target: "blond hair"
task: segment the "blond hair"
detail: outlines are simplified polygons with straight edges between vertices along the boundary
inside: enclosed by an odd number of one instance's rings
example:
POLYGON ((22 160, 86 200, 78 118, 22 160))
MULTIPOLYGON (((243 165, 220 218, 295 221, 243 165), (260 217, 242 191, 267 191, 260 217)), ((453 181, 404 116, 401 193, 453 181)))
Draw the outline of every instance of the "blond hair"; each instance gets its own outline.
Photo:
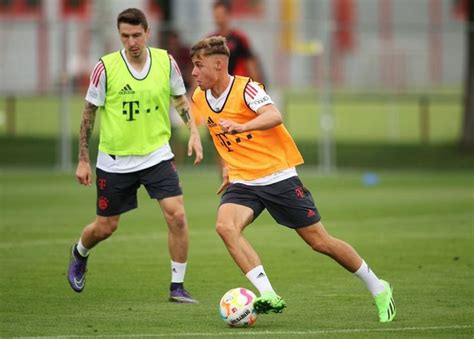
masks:
POLYGON ((223 55, 230 56, 230 51, 226 43, 226 38, 221 36, 214 36, 206 38, 199 41, 190 48, 190 54, 191 58, 197 55, 201 55, 207 56, 219 54, 223 55))

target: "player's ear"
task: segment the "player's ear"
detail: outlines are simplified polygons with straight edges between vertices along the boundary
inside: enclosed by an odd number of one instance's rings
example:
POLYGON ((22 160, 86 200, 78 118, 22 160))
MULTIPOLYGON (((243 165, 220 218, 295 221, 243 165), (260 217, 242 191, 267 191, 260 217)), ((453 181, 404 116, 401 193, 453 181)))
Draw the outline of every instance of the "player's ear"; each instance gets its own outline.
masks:
POLYGON ((220 59, 216 59, 215 69, 217 70, 221 70, 222 66, 222 63, 220 59))

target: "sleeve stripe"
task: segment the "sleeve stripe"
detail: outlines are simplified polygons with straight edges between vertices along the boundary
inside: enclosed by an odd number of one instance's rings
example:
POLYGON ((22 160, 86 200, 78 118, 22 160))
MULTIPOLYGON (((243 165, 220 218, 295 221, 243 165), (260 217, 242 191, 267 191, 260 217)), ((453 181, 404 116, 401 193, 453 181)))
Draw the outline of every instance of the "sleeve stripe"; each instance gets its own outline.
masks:
POLYGON ((249 82, 245 88, 245 93, 253 100, 258 93, 258 89, 257 91, 249 82))
POLYGON ((92 82, 96 88, 98 86, 101 75, 103 73, 104 69, 104 67, 102 63, 99 67, 97 67, 95 74, 93 75, 94 77, 92 82))
POLYGON ((259 93, 258 92, 258 90, 256 89, 249 83, 246 88, 248 89, 255 94, 259 93))
POLYGON ((245 92, 255 96, 258 92, 250 89, 251 88, 247 88, 246 87, 245 92))
POLYGON ((92 73, 91 78, 91 82, 92 80, 93 79, 94 79, 98 70, 102 67, 103 67, 103 64, 100 62, 98 62, 95 66, 92 73))
POLYGON ((245 91, 245 95, 246 94, 253 100, 255 97, 255 93, 250 92, 252 91, 246 89, 245 91))
POLYGON ((94 84, 97 85, 99 81, 100 76, 104 70, 104 66, 102 64, 98 69, 93 80, 94 80, 94 84))
POLYGON ((97 75, 96 78, 93 83, 95 87, 97 87, 99 83, 101 75, 102 75, 103 71, 104 70, 100 71, 97 75))

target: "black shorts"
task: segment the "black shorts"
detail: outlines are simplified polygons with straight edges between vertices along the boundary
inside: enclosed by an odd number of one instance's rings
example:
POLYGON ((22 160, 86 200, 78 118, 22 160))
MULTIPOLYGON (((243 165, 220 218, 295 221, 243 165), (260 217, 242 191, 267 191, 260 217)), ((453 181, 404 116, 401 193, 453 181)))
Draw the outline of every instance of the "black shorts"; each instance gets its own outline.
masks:
POLYGON ((118 215, 133 209, 137 208, 137 189, 143 184, 151 198, 160 200, 165 198, 182 195, 182 191, 180 185, 174 161, 168 160, 156 165, 136 172, 126 173, 114 173, 106 172, 98 168, 96 169, 97 207, 97 215, 102 216, 109 216, 118 215))
POLYGON ((254 220, 266 208, 277 223, 290 228, 296 228, 308 226, 313 224, 319 222, 321 218, 310 192, 303 185, 298 176, 294 176, 285 180, 270 185, 262 186, 253 186, 236 183, 229 186, 221 198, 220 205, 227 203, 232 203, 242 205, 251 208, 254 213, 254 220))

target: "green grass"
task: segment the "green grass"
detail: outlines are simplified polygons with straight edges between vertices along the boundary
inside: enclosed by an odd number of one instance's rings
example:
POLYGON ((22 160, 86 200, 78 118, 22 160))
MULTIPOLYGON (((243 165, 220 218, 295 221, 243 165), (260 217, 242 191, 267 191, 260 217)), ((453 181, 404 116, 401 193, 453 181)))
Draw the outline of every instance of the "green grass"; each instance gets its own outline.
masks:
MULTIPOLYGON (((335 91, 331 107, 334 117, 334 139, 339 142, 420 143, 420 118, 419 99, 426 95, 421 93, 390 95, 382 92, 351 94, 335 91)), ((15 137, 37 137, 46 138, 59 135, 60 127, 60 97, 18 97, 16 100, 15 137)), ((319 103, 319 94, 314 91, 287 92, 285 102, 279 107, 284 116, 285 123, 296 140, 319 140, 322 134, 320 123, 321 107, 319 103)), ((462 122, 462 102, 458 91, 443 92, 438 90, 426 96, 430 98, 429 129, 429 143, 453 143, 459 139, 462 122)), ((71 133, 77 137, 84 100, 83 96, 75 95, 69 101, 71 133)), ((6 134, 5 98, 0 98, 0 133, 1 136, 6 134)), ((95 135, 97 135, 99 128, 95 128, 95 135)))
MULTIPOLYGON (((15 131, 15 136, 22 136, 49 137, 59 135, 60 127, 60 97, 20 97, 16 98, 15 131)), ((74 135, 78 135, 81 117, 84 104, 84 98, 80 96, 75 96, 70 99, 69 105, 71 125, 70 126, 71 131, 74 135)), ((6 134, 5 99, 0 100, 0 110, 2 113, 2 119, 4 123, 0 125, 0 133, 6 134)))
MULTIPOLYGON (((337 167, 368 170, 381 169, 474 169, 474 152, 458 148, 460 135, 462 112, 459 90, 438 90, 427 93, 404 93, 394 94, 379 92, 356 93, 339 91, 334 93, 333 102, 335 158, 337 167), (429 98, 430 106, 428 140, 421 141, 419 101, 421 97, 429 98)), ((53 167, 59 162, 59 121, 60 103, 57 97, 18 97, 16 101, 15 131, 12 135, 7 133, 5 98, 0 99, 0 168, 29 166, 53 167)), ((286 91, 280 107, 284 115, 285 124, 298 144, 307 164, 319 165, 320 142, 323 133, 320 127, 321 108, 319 102, 319 94, 313 90, 286 91)), ((80 96, 73 96, 70 101, 70 128, 72 136, 71 146, 73 160, 77 155, 77 138, 84 99, 80 96)), ((188 133, 183 129, 177 129, 173 143, 173 149, 177 157, 177 162, 189 164, 185 159, 185 149, 188 133)), ((202 127, 202 138, 205 145, 205 164, 215 164, 213 145, 208 144, 208 132, 202 127)), ((91 158, 95 159, 100 119, 99 115, 91 147, 91 158)))
MULTIPOLYGON (((340 142, 335 145, 335 164, 338 169, 345 168, 367 170, 390 169, 422 169, 431 170, 474 169, 474 152, 462 149, 457 145, 453 143, 426 145, 418 144, 368 143, 358 143, 340 142)), ((0 137, 0 168, 39 167, 51 168, 59 163, 59 141, 53 138, 15 137, 0 137)), ((303 156, 306 164, 314 166, 319 165, 319 157, 320 147, 317 141, 297 140, 297 145, 303 156)), ((186 142, 178 140, 172 140, 172 147, 177 163, 191 165, 192 161, 186 154, 186 142)), ((203 164, 215 164, 216 160, 215 150, 208 137, 203 137, 204 158, 203 164)), ((97 151, 97 141, 96 137, 91 141, 90 150, 90 157, 95 162, 97 151)), ((77 158, 77 139, 74 139, 71 144, 73 163, 77 158)))
POLYGON ((246 230, 246 235, 258 251, 275 288, 287 300, 288 308, 282 315, 260 315, 255 328, 230 330, 219 318, 216 305, 224 292, 233 287, 242 286, 255 290, 237 268, 213 228, 218 199, 214 192, 219 184, 217 174, 207 168, 180 171, 190 227, 190 254, 186 285, 200 301, 200 305, 175 305, 167 302, 170 273, 166 239, 166 228, 157 204, 140 191, 139 209, 123 215, 119 229, 111 238, 94 249, 91 255, 86 290, 80 295, 71 291, 66 280, 69 245, 77 239, 83 227, 94 215, 95 188, 79 187, 71 173, 66 175, 48 171, 4 170, 1 175, 0 238, 1 271, 0 278, 0 336, 116 336, 241 337, 247 333, 263 337, 308 337, 318 335, 329 337, 472 337, 474 333, 474 266, 473 245, 474 199, 474 175, 470 172, 456 171, 434 172, 427 171, 379 172, 380 183, 372 188, 362 185, 362 172, 344 172, 331 176, 316 175, 309 168, 301 171, 301 177, 313 194, 326 226, 332 234, 349 242, 359 251, 378 275, 393 283, 398 310, 397 320, 389 324, 379 324, 370 296, 361 283, 329 259, 313 252, 291 231, 275 224, 266 213, 246 230))
MULTIPOLYGON (((333 133, 335 140, 342 142, 368 142, 421 143, 421 132, 420 128, 421 122, 418 104, 416 101, 405 103, 374 102, 368 101, 362 104, 346 103, 337 103, 333 105, 334 129, 333 133)), ((430 108, 428 140, 432 143, 452 142, 458 139, 461 131, 462 121, 462 112, 460 104, 446 103, 436 103, 430 108)), ((300 139, 320 139, 323 132, 320 126, 321 107, 314 105, 307 104, 301 105, 293 104, 288 106, 285 122, 291 134, 300 139)))

